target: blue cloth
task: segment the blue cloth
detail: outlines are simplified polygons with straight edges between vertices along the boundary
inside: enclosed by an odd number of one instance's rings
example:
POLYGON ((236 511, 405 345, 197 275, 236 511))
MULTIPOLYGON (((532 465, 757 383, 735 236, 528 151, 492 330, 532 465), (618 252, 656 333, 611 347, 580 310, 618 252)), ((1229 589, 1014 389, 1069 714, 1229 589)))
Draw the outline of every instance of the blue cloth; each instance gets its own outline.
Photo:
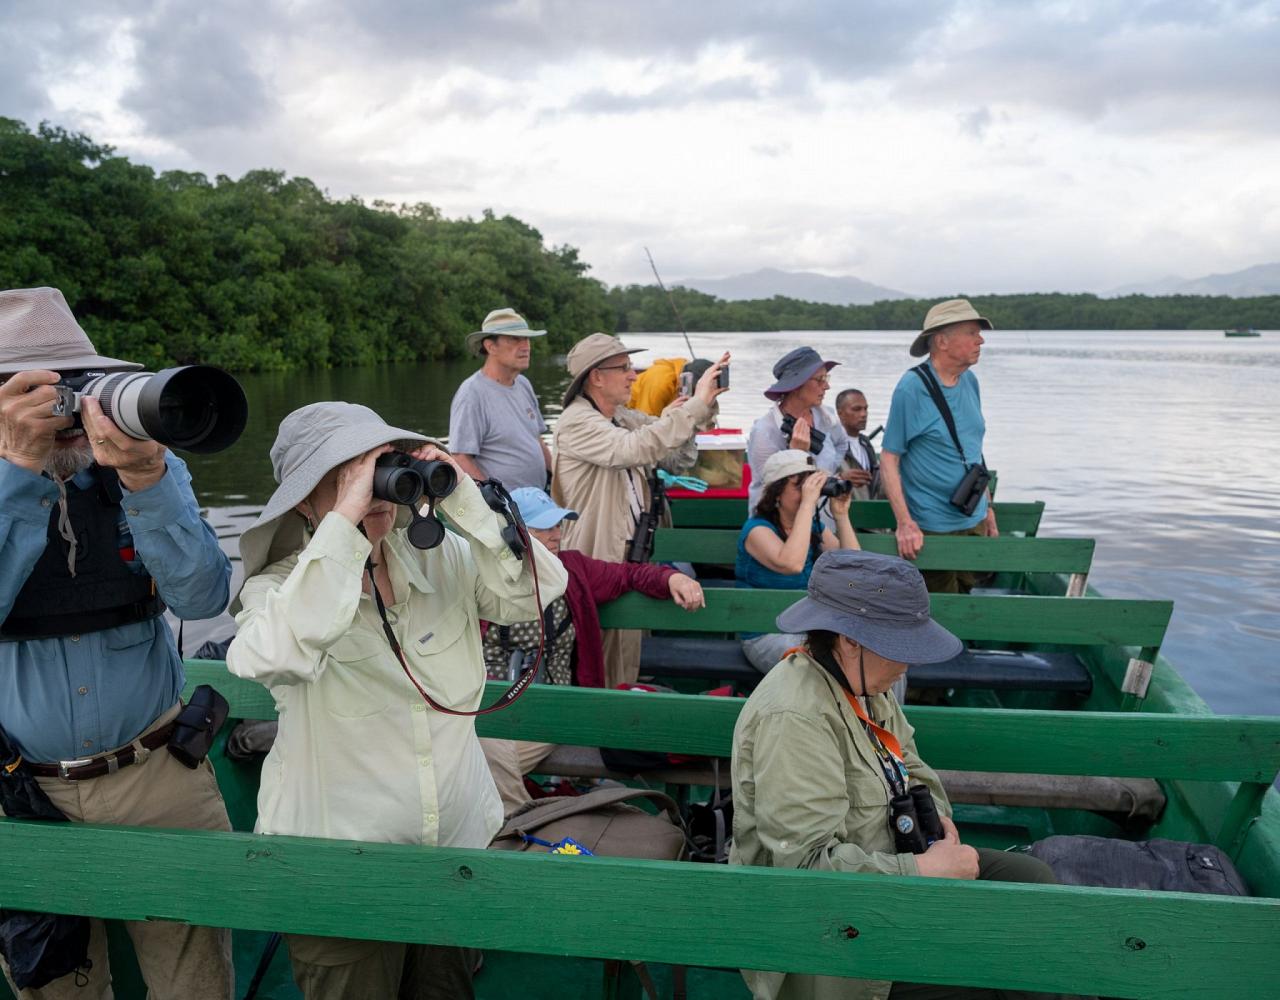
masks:
POLYGON ((902 485, 910 515, 923 531, 936 532, 956 531, 974 526, 986 517, 987 501, 985 495, 971 516, 966 516, 948 502, 966 472, 965 462, 972 464, 981 460, 985 430, 978 381, 970 369, 962 373, 955 386, 948 387, 938 380, 953 416, 965 456, 962 462, 944 420, 918 374, 908 369, 901 377, 894 391, 881 450, 899 455, 902 485))
MULTIPOLYGON (((43 763, 93 756, 129 742, 177 702, 186 677, 170 630, 162 616, 146 621, 71 637, 0 642, 0 723, 27 759, 43 763)), ((137 492, 125 491, 121 506, 121 544, 134 546, 137 558, 130 568, 153 575, 159 593, 178 618, 199 619, 217 616, 228 604, 231 567, 212 528, 201 518, 185 462, 169 453, 166 473, 157 484, 137 492)), ((50 512, 59 500, 54 482, 0 458, 0 619, 5 618, 46 544, 50 512)), ((89 486, 94 477, 83 473, 72 482, 89 486)))
MULTIPOLYGON (((783 574, 768 568, 751 556, 746 549, 746 538, 755 527, 764 526, 781 538, 781 534, 771 522, 763 518, 750 518, 743 526, 737 544, 737 554, 735 562, 735 578, 739 587, 762 589, 802 590, 806 588, 815 559, 812 544, 809 550, 804 568, 799 574, 783 574)), ((763 633, 743 632, 739 635, 744 640, 758 637, 763 633)))

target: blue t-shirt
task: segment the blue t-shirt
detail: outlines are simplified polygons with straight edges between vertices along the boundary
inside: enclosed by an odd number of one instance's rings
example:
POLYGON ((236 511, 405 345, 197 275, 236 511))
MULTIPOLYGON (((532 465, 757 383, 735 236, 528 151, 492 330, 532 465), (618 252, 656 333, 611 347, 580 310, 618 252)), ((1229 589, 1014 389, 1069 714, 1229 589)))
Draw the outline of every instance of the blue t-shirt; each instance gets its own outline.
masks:
POLYGON ((982 460, 985 423, 982 414, 978 381, 970 370, 963 371, 955 386, 948 387, 939 380, 943 395, 951 410, 965 455, 962 462, 943 418, 918 374, 910 369, 902 375, 894 391, 881 449, 899 455, 902 486, 911 516, 923 531, 946 532, 970 528, 984 519, 988 501, 983 497, 972 515, 967 517, 948 502, 966 472, 966 465, 982 460))
MULTIPOLYGON (((739 587, 762 589, 802 590, 806 588, 815 560, 814 548, 811 543, 803 571, 795 574, 783 574, 766 567, 747 552, 745 544, 747 537, 755 527, 764 526, 782 538, 781 532, 768 519, 752 517, 743 525, 737 544, 737 555, 735 563, 735 578, 739 587)), ((739 635, 743 639, 755 638, 763 633, 743 632, 739 635)), ((821 525, 815 522, 812 529, 817 530, 821 525)))

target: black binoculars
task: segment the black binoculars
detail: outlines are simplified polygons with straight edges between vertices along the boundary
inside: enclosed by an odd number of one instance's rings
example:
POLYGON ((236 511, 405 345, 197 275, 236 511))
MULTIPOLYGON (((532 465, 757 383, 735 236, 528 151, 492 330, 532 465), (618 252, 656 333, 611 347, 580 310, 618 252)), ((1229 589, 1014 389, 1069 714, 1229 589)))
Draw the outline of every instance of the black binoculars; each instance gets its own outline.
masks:
MULTIPOLYGON (((826 438, 826 433, 811 425, 809 431, 810 437, 809 452, 816 455, 822 451, 826 438)), ((796 421, 794 416, 787 414, 781 420, 780 428, 787 440, 788 447, 792 447, 791 440, 796 421)))
POLYGON ((910 786, 906 794, 893 797, 890 801, 890 819, 897 853, 923 854, 933 842, 944 839, 945 833, 930 790, 923 783, 910 786))
POLYGON ((402 452, 390 452, 378 457, 375 464, 372 492, 374 497, 402 505, 414 506, 424 495, 431 501, 443 499, 452 493, 457 483, 457 473, 450 463, 440 460, 424 461, 402 452))
POLYGON ((830 476, 821 487, 820 495, 824 497, 834 498, 849 495, 853 489, 853 483, 849 481, 830 476))

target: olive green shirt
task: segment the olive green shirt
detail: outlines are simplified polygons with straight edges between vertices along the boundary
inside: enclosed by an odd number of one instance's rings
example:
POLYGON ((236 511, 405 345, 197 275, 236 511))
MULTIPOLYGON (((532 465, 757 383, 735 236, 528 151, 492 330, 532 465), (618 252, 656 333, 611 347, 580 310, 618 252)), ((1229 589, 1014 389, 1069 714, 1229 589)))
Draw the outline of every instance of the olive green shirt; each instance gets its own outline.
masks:
MULTIPOLYGON (((872 742, 837 681, 805 653, 794 653, 771 670, 747 701, 735 727, 732 758, 734 817, 730 864, 908 875, 918 875, 915 855, 896 853, 889 821, 890 788, 872 742)), ((772 1000, 821 1000, 887 997, 892 984, 887 982, 743 970, 754 997, 772 1000)), ((912 783, 921 782, 931 788, 939 813, 950 817, 952 809, 936 773, 920 759, 913 740, 913 730, 891 692, 870 698, 870 717, 899 738, 912 783)))

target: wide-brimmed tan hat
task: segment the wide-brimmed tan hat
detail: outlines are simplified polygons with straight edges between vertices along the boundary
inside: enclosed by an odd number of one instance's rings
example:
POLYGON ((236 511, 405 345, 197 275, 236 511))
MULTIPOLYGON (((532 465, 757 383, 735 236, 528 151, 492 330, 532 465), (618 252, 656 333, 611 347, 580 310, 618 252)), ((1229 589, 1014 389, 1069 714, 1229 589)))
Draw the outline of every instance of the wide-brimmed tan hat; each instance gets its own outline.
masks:
POLYGON ((562 406, 567 406, 581 391, 583 383, 592 369, 611 358, 643 352, 644 349, 628 349, 617 337, 598 332, 592 334, 575 344, 567 356, 567 368, 572 380, 563 397, 562 406))
POLYGON ((912 357, 921 357, 928 353, 928 344, 930 336, 941 328, 955 323, 969 321, 977 322, 986 330, 994 329, 991 321, 979 314, 967 299, 954 299, 941 302, 930 308, 927 314, 921 331, 914 339, 909 350, 912 357))
POLYGON ((760 477, 760 486, 766 487, 780 480, 799 474, 817 471, 813 456, 808 452, 795 449, 784 449, 769 456, 764 463, 760 477))
POLYGON ((476 356, 485 356, 481 346, 485 338, 501 335, 532 338, 546 335, 547 331, 530 329, 526 320, 508 306, 491 311, 485 318, 480 330, 468 334, 466 340, 467 349, 476 356))
MULTIPOLYGON (((305 520, 294 508, 308 497, 328 471, 383 444, 393 444, 401 450, 412 450, 424 444, 432 444, 445 450, 438 440, 386 424, 376 412, 362 405, 334 401, 314 403, 295 410, 284 418, 270 452, 274 477, 279 485, 254 523, 239 538, 244 581, 249 579, 265 567, 301 549, 305 544, 305 520)), ((397 510, 397 527, 410 519, 407 506, 397 510)), ((230 606, 233 615, 240 610, 238 593, 230 606)))
POLYGON ((59 372, 82 370, 120 371, 142 369, 142 365, 100 355, 74 317, 60 290, 50 287, 0 291, 0 376, 33 370, 47 369, 59 372))

